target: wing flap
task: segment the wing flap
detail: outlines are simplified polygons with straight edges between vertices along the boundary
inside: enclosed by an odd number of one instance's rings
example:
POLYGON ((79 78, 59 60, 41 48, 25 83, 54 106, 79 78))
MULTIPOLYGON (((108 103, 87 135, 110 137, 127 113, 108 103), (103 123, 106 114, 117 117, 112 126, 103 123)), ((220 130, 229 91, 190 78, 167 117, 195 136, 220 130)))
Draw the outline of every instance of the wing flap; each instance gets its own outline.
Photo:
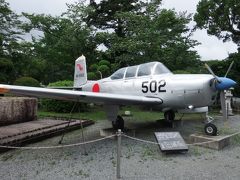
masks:
POLYGON ((160 98, 154 97, 135 96, 131 95, 109 94, 111 93, 100 93, 81 91, 68 90, 58 89, 52 89, 42 88, 32 87, 20 86, 4 85, 0 85, 0 93, 6 93, 23 96, 28 96, 46 98, 50 98, 60 100, 72 101, 85 102, 101 103, 103 104, 108 103, 106 104, 127 105, 138 105, 145 104, 154 105, 158 105, 162 104, 162 100, 160 98))

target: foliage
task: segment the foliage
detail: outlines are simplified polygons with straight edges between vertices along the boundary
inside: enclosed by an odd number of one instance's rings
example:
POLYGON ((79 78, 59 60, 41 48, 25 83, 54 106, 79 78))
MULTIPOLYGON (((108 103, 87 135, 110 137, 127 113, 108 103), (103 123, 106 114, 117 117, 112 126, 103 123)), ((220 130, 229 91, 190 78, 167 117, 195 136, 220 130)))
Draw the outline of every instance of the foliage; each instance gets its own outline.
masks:
POLYGON ((237 85, 235 87, 233 92, 235 96, 240 97, 240 70, 239 72, 240 66, 240 52, 236 53, 234 53, 230 54, 226 62, 227 66, 228 67, 233 60, 234 62, 234 64, 231 71, 229 72, 228 77, 231 78, 237 82, 237 85))
MULTIPOLYGON (((42 99, 41 101, 41 105, 42 109, 49 111, 65 113, 76 112, 82 111, 86 111, 86 104, 74 102, 64 101, 60 100, 48 99, 42 99)), ((72 87, 73 85, 73 81, 65 80, 63 81, 58 81, 54 83, 51 83, 47 86, 50 87, 72 87)))
POLYGON ((144 14, 122 13, 120 17, 126 18, 126 21, 128 29, 128 36, 124 38, 113 36, 114 42, 113 40, 112 48, 108 51, 120 52, 118 51, 125 52, 118 56, 114 58, 123 66, 152 61, 160 61, 172 70, 180 69, 184 67, 198 65, 199 58, 195 51, 188 50, 197 44, 196 41, 190 39, 189 29, 187 28, 186 24, 190 21, 190 17, 184 15, 186 14, 177 15, 174 11, 165 9, 159 10, 154 7, 148 6, 146 11, 144 14))
POLYGON ((98 67, 98 65, 96 64, 92 64, 89 68, 90 71, 95 72, 97 71, 98 67))
POLYGON ((13 83, 16 85, 23 86, 40 87, 40 83, 35 79, 31 77, 23 77, 16 79, 17 80, 13 83))
POLYGON ((106 65, 107 67, 111 67, 109 66, 111 65, 109 61, 105 60, 101 60, 100 62, 99 60, 99 64, 98 62, 99 66, 106 65))
POLYGON ((87 74, 88 80, 95 80, 99 79, 96 74, 97 73, 92 72, 88 72, 87 74))
POLYGON ((117 36, 122 37, 124 37, 126 33, 126 27, 124 23, 124 20, 118 17, 117 14, 120 12, 125 12, 136 11, 140 9, 140 3, 142 3, 142 1, 136 0, 130 0, 126 1, 126 0, 122 1, 124 0, 107 1, 106 0, 100 1, 97 5, 96 1, 92 0, 91 0, 89 5, 90 9, 89 13, 88 14, 85 19, 88 26, 94 26, 97 28, 105 30, 108 29, 113 29, 117 36))
POLYGON ((41 77, 40 81, 46 84, 57 80, 72 79, 73 77, 73 67, 74 61, 79 55, 84 54, 87 58, 89 64, 91 64, 91 60, 94 58, 95 60, 95 48, 94 41, 91 41, 91 29, 83 25, 81 20, 70 19, 66 17, 54 17, 47 15, 40 15, 30 14, 24 13, 24 15, 31 23, 26 23, 22 26, 26 32, 30 32, 32 30, 37 30, 43 32, 43 37, 37 39, 33 37, 33 42, 32 47, 35 52, 34 56, 39 58, 44 59, 45 63, 44 70, 45 77, 41 77))
POLYGON ((172 72, 175 74, 189 74, 191 73, 185 70, 176 70, 172 72))
POLYGON ((0 82, 3 83, 7 83, 9 78, 9 76, 8 75, 12 73, 13 69, 13 64, 11 60, 9 59, 4 58, 0 58, 0 82))
POLYGON ((202 0, 198 3, 197 8, 197 12, 194 17, 194 19, 197 23, 197 27, 203 29, 203 28, 207 29, 208 34, 217 36, 218 38, 223 39, 224 42, 230 40, 234 41, 239 47, 240 45, 240 12, 240 1, 236 0, 202 0))
POLYGON ((109 61, 105 60, 100 60, 96 65, 96 63, 91 65, 89 69, 91 71, 88 74, 88 79, 91 80, 97 80, 103 77, 103 78, 109 76, 111 71, 111 65, 109 61))
POLYGON ((110 68, 106 65, 101 65, 98 67, 98 71, 100 71, 103 77, 106 77, 110 75, 110 68))
POLYGON ((48 87, 73 87, 73 81, 69 80, 65 80, 61 81, 58 81, 53 83, 49 83, 48 87))
POLYGON ((17 44, 17 40, 19 39, 20 31, 18 31, 18 26, 20 22, 18 19, 18 15, 15 14, 9 7, 9 3, 5 2, 5 0, 0 0, 0 56, 7 55, 11 54, 11 53, 14 49, 14 48, 17 44))

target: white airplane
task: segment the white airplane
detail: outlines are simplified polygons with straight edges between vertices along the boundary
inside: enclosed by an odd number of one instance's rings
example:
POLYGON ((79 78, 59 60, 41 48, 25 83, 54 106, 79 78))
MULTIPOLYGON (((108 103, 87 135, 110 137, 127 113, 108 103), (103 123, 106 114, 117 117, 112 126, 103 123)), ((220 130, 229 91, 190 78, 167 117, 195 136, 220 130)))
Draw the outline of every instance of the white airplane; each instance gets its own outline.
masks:
MULTIPOLYGON (((102 103, 104 105, 108 120, 112 121, 113 128, 118 129, 124 129, 124 121, 121 116, 118 115, 119 107, 121 105, 134 105, 154 107, 164 112, 165 121, 172 122, 175 117, 175 112, 186 113, 199 113, 208 112, 208 106, 212 105, 216 98, 218 90, 220 93, 222 109, 224 117, 226 117, 225 97, 224 90, 228 89, 236 84, 236 82, 226 77, 231 68, 233 63, 230 66, 225 76, 225 77, 217 77, 207 65, 206 66, 212 75, 204 74, 174 74, 160 62, 153 62, 122 68, 113 73, 110 77, 95 81, 87 81, 86 61, 84 56, 80 56, 75 62, 74 85, 74 90, 53 89, 32 87, 7 85, 0 85, 0 93, 8 93, 16 95, 20 95, 55 99, 82 102, 102 103)), ((209 135, 217 135, 217 127, 208 119, 204 128, 205 133, 209 135)))

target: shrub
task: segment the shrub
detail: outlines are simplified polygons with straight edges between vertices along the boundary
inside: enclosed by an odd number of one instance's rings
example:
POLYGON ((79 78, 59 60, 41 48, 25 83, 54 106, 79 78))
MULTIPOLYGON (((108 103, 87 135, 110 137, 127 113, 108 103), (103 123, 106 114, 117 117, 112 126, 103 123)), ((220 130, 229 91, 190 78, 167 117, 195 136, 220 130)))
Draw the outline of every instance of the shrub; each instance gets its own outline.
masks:
POLYGON ((98 68, 98 65, 96 64, 92 64, 89 68, 90 71, 92 72, 96 72, 98 68))
POLYGON ((105 65, 109 67, 111 66, 110 62, 106 60, 101 60, 100 62, 99 60, 99 64, 98 62, 99 66, 105 65))
POLYGON ((53 83, 49 83, 48 87, 73 87, 73 81, 69 80, 66 80, 62 81, 58 81, 53 83))
POLYGON ((99 65, 98 71, 100 71, 101 72, 103 77, 105 77, 109 75, 110 73, 110 68, 106 65, 101 65, 100 67, 99 65))
MULTIPOLYGON (((88 106, 84 103, 77 103, 76 106, 75 103, 77 102, 67 101, 58 100, 50 99, 42 99, 41 101, 41 105, 42 109, 46 110, 47 111, 60 112, 64 113, 77 112, 81 111, 86 111, 87 107, 88 106), (76 107, 73 109, 74 105, 76 107), (72 109, 74 110, 72 112, 72 109)), ((66 80, 64 81, 59 81, 52 83, 49 84, 48 87, 72 87, 73 85, 73 81, 70 81, 66 80)))
POLYGON ((27 86, 36 87, 40 87, 40 85, 39 81, 31 77, 23 77, 16 79, 14 83, 14 85, 27 86))
POLYGON ((176 70, 172 72, 175 74, 189 74, 191 73, 185 70, 176 70))
POLYGON ((98 79, 96 74, 94 72, 90 72, 86 75, 88 76, 88 80, 97 80, 98 79))

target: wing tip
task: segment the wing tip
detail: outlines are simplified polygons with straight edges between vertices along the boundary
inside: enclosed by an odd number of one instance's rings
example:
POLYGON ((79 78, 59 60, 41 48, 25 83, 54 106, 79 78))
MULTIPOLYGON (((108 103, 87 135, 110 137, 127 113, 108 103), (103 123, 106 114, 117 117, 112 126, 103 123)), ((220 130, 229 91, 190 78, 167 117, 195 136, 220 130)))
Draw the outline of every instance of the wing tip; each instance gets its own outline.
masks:
POLYGON ((9 92, 9 89, 5 88, 1 88, 0 86, 0 94, 3 94, 9 92))

